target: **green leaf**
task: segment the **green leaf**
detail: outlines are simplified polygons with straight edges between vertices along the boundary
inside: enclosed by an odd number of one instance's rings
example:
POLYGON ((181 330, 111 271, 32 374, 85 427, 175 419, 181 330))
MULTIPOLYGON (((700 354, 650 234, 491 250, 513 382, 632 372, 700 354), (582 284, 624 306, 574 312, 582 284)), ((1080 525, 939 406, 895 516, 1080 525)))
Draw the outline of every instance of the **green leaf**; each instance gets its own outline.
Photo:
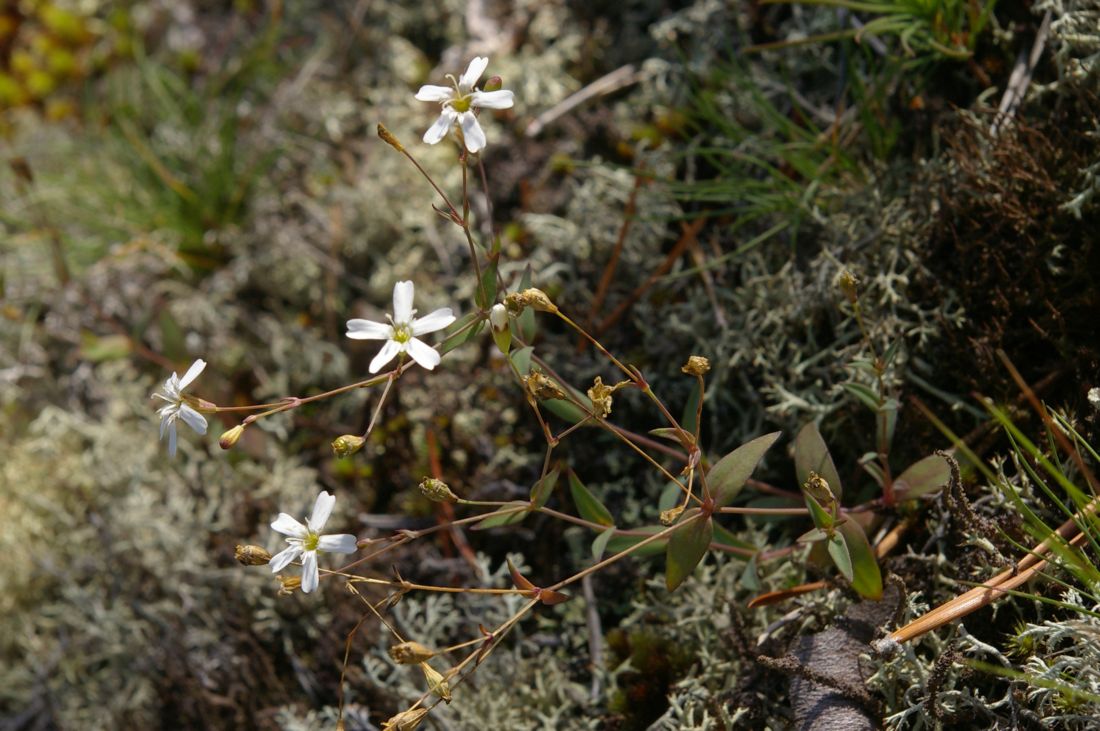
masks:
POLYGON ((614 535, 616 530, 614 526, 610 526, 596 537, 593 541, 591 547, 594 559, 598 562, 602 559, 610 540, 614 535))
POLYGON ((670 481, 661 492, 658 503, 658 510, 663 511, 671 509, 677 505, 682 499, 684 495, 683 489, 678 483, 670 481))
MULTIPOLYGON (((524 308, 523 312, 518 316, 517 321, 519 331, 522 338, 526 343, 532 343, 537 333, 537 322, 534 311, 530 308, 524 308)), ((522 291, 532 287, 532 270, 529 263, 522 276, 520 283, 519 290, 522 291)))
POLYGON ((558 479, 559 474, 559 470, 556 468, 540 479, 532 488, 530 494, 530 502, 534 509, 543 508, 551 495, 558 479))
MULTIPOLYGON (((617 535, 608 540, 607 550, 613 554, 619 553, 643 541, 649 536, 664 530, 665 526, 644 526, 634 530, 647 534, 642 536, 626 535, 617 535)), ((638 557, 645 557, 657 555, 665 551, 667 546, 667 539, 662 539, 651 542, 630 555, 638 557)))
POLYGON ((815 423, 811 422, 805 425, 799 432, 795 439, 794 452, 797 479, 800 485, 804 485, 808 479, 811 471, 816 473, 827 481, 835 497, 840 501, 842 496, 842 485, 833 461, 826 445, 815 423))
POLYGON ((713 539, 714 543, 755 551, 758 548, 753 544, 738 538, 737 536, 725 528, 719 522, 713 522, 713 528, 714 532, 713 539))
POLYGON ((511 360, 516 370, 521 376, 525 376, 530 373, 531 361, 534 348, 531 346, 527 346, 513 351, 508 356, 511 360))
POLYGON ((507 514, 499 514, 491 515, 480 521, 473 526, 471 530, 481 530, 518 523, 525 519, 528 514, 529 503, 524 501, 512 501, 499 509, 506 509, 512 507, 521 507, 525 509, 507 514))
POLYGON ((931 455, 918 461, 905 470, 894 481, 894 486, 899 500, 913 499, 937 491, 946 485, 950 478, 950 467, 945 459, 937 455, 931 455))
MULTIPOLYGON (((541 402, 541 405, 553 414, 566 421, 574 424, 578 423, 588 418, 588 414, 582 409, 571 401, 560 399, 551 399, 541 402)), ((582 402, 587 400, 585 396, 582 402)))
POLYGON ((762 584, 759 578, 757 562, 757 556, 755 555, 748 560, 740 578, 739 583, 751 591, 757 592, 762 588, 762 584))
POLYGON ((481 280, 477 291, 475 294, 475 301, 481 310, 486 310, 494 304, 497 290, 497 277, 498 257, 491 257, 489 263, 482 272, 481 280))
POLYGON ((850 559, 853 575, 850 579, 854 590, 862 597, 876 601, 881 600, 883 593, 882 578, 877 559, 864 531, 856 521, 849 519, 838 525, 838 535, 842 536, 850 559))
POLYGON ((842 534, 838 532, 827 538, 826 544, 828 552, 834 563, 847 580, 851 582, 854 576, 852 559, 844 538, 842 534))
POLYGON ((833 529, 835 522, 834 518, 831 512, 821 505, 816 498, 804 490, 804 494, 805 500, 815 527, 827 533, 833 529))
POLYGON ((727 506, 741 490, 763 456, 780 436, 780 432, 774 432, 757 438, 735 449, 716 463, 707 474, 708 485, 715 497, 718 507, 727 506))
POLYGON ((668 542, 666 564, 666 585, 669 591, 673 591, 692 573, 707 551, 713 535, 713 524, 710 515, 701 517, 699 509, 691 509, 685 513, 680 522, 683 527, 672 534, 668 542))
POLYGON ((824 530, 815 527, 798 538, 796 540, 797 543, 804 544, 815 543, 819 541, 827 539, 829 536, 824 530))
POLYGON ((862 384, 849 382, 841 384, 844 389, 853 395, 865 405, 873 411, 877 411, 879 407, 879 398, 872 389, 862 384))
POLYGON ((649 434, 671 441, 677 444, 683 444, 681 435, 686 439, 689 445, 694 445, 695 441, 694 436, 690 431, 682 431, 673 427, 663 427, 650 430, 649 434))
POLYGON ((613 517, 606 507, 594 496, 571 470, 569 476, 570 491, 580 517, 591 522, 610 527, 614 525, 613 517))
POLYGON ((448 353, 478 335, 484 324, 484 320, 479 322, 465 331, 458 332, 480 317, 478 313, 472 312, 460 318, 446 330, 447 335, 439 349, 441 355, 448 353))

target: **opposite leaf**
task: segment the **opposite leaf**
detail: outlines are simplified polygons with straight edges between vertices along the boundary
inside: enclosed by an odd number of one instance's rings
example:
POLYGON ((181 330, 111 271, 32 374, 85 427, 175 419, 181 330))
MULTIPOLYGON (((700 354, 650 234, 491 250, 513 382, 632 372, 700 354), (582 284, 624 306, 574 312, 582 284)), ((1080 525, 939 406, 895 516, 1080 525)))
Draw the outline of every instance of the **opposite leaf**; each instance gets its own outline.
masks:
POLYGON ((778 438, 781 432, 775 432, 757 438, 735 449, 716 463, 707 474, 707 483, 715 498, 718 507, 726 506, 733 500, 743 487, 762 457, 778 438))
POLYGON ((876 557, 863 530, 855 520, 848 519, 837 525, 837 535, 843 537, 851 565, 852 576, 850 578, 853 589, 863 598, 877 601, 881 599, 883 594, 882 578, 876 557))
POLYGON ((842 489, 840 479, 828 449, 815 423, 811 422, 805 425, 799 432, 795 439, 794 446, 794 454, 797 478, 800 484, 805 484, 811 472, 817 473, 826 480, 838 501, 842 498, 842 489))
POLYGON ((913 499, 937 491, 948 483, 950 476, 950 467, 945 459, 937 455, 930 455, 913 464, 894 480, 894 486, 898 500, 904 500, 913 499))
POLYGON ((710 516, 701 516, 699 509, 693 509, 686 512, 681 522, 682 528, 671 535, 668 542, 666 565, 666 585, 669 591, 675 590, 694 570, 707 551, 713 535, 713 524, 710 516), (685 525, 689 520, 691 525, 685 525))
POLYGON ((613 517, 608 510, 586 487, 571 470, 569 477, 570 492, 579 514, 585 520, 609 527, 614 525, 613 517))
POLYGON ((532 488, 530 494, 530 501, 533 508, 538 509, 544 507, 552 493, 558 479, 559 474, 559 470, 556 468, 540 479, 532 488))

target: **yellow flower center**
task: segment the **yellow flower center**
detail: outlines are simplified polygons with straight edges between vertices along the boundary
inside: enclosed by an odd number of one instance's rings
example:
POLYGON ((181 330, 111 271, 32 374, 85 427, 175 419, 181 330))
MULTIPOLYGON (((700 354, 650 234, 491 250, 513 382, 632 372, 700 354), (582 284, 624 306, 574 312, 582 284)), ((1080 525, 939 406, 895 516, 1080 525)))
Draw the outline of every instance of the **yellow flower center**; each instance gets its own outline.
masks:
POLYGON ((408 325, 403 324, 394 326, 393 340, 403 344, 408 342, 412 337, 411 330, 408 325))
POLYGON ((318 547, 320 538, 318 534, 311 531, 307 533, 306 537, 302 539, 302 549, 305 551, 316 551, 318 547))
POLYGON ((469 111, 471 107, 471 96, 460 96, 448 102, 452 109, 457 112, 461 113, 469 111))

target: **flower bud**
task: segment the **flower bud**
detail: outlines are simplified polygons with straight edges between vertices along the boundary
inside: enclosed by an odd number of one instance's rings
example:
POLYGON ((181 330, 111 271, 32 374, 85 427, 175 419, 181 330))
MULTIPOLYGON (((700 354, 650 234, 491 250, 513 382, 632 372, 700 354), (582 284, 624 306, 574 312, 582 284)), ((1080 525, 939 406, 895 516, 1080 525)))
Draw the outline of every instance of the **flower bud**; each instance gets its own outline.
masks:
POLYGON ((332 446, 335 456, 341 458, 349 456, 359 451, 365 442, 365 438, 355 435, 347 434, 339 437, 332 442, 332 446))
POLYGON ((489 315, 489 319, 494 340, 500 350, 507 355, 510 350, 511 340, 512 337, 510 328, 507 308, 503 304, 497 303, 491 309, 489 315))
POLYGON ((558 399, 565 399, 566 395, 562 389, 555 383, 541 372, 537 371, 533 371, 530 375, 524 377, 523 382, 529 394, 539 400, 558 399))
POLYGON ((446 483, 435 478, 425 477, 419 485, 419 490, 425 497, 434 502, 443 502, 454 503, 458 501, 458 497, 454 494, 446 483))
POLYGON ((395 715, 383 723, 382 727, 383 731, 412 731, 417 728, 422 720, 428 713, 427 708, 417 708, 407 710, 395 715))
POLYGON ((686 374, 700 377, 706 374, 710 369, 710 364, 708 359, 702 356, 691 355, 688 359, 686 363, 681 370, 686 374))
POLYGON ((447 703, 451 702, 451 693, 448 682, 443 675, 430 666, 427 662, 422 662, 420 666, 424 674, 429 689, 447 703))
POLYGON ((237 545, 235 549, 235 557, 237 561, 243 565, 248 566, 267 565, 273 556, 267 550, 259 546, 253 545, 237 545))
POLYGON ((377 133, 380 138, 396 150, 403 153, 405 149, 399 141, 383 124, 379 123, 377 126, 377 133))
POLYGON ((422 663, 428 660, 435 655, 435 652, 417 642, 410 641, 394 645, 389 648, 388 652, 392 660, 399 664, 405 665, 422 663))
POLYGON ((244 425, 237 425, 223 433, 219 439, 219 446, 224 450, 231 449, 239 440, 245 429, 244 425))
POLYGON ((482 88, 482 90, 488 92, 500 90, 503 85, 503 80, 499 75, 495 75, 488 78, 482 88))

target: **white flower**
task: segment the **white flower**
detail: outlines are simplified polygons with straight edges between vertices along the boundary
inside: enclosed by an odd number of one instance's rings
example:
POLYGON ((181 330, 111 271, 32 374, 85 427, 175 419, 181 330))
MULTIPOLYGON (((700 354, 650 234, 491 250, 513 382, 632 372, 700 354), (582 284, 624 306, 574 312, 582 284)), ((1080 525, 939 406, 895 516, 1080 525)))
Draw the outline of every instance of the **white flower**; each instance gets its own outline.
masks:
POLYGON ((170 456, 175 456, 177 449, 177 431, 175 422, 180 418, 201 436, 207 431, 207 421, 202 415, 186 402, 186 398, 182 392, 190 383, 196 379, 206 366, 206 362, 198 358, 181 378, 174 372, 165 382, 163 389, 164 393, 154 393, 151 397, 157 397, 169 403, 161 408, 157 412, 161 419, 160 436, 162 440, 166 432, 169 436, 168 451, 170 456))
POLYGON ((515 95, 509 90, 481 91, 474 88, 489 63, 486 57, 475 57, 458 80, 449 75, 454 87, 423 85, 415 96, 416 100, 441 103, 443 107, 440 117, 424 134, 423 141, 429 144, 435 144, 442 140, 452 128, 458 126, 462 131, 466 147, 472 153, 477 153, 486 146, 486 137, 473 110, 475 108, 501 109, 512 108, 515 95))
POLYGON ((281 513, 271 525, 272 529, 286 536, 290 546, 271 558, 269 564, 273 573, 277 573, 297 558, 302 557, 302 568, 301 587, 303 592, 310 593, 317 587, 319 580, 317 552, 330 552, 348 554, 357 551, 357 538, 352 534, 319 535, 332 511, 336 497, 323 490, 316 499, 311 515, 304 526, 289 514, 281 513))
POLYGON ((441 308, 421 318, 413 319, 416 311, 412 306, 414 297, 414 285, 412 281, 402 281, 395 284, 393 294, 394 313, 388 324, 360 319, 347 320, 347 337, 362 340, 387 340, 369 366, 370 373, 376 373, 399 353, 407 353, 414 361, 428 370, 432 370, 441 360, 440 353, 416 337, 440 330, 454 322, 455 318, 450 308, 441 308))

